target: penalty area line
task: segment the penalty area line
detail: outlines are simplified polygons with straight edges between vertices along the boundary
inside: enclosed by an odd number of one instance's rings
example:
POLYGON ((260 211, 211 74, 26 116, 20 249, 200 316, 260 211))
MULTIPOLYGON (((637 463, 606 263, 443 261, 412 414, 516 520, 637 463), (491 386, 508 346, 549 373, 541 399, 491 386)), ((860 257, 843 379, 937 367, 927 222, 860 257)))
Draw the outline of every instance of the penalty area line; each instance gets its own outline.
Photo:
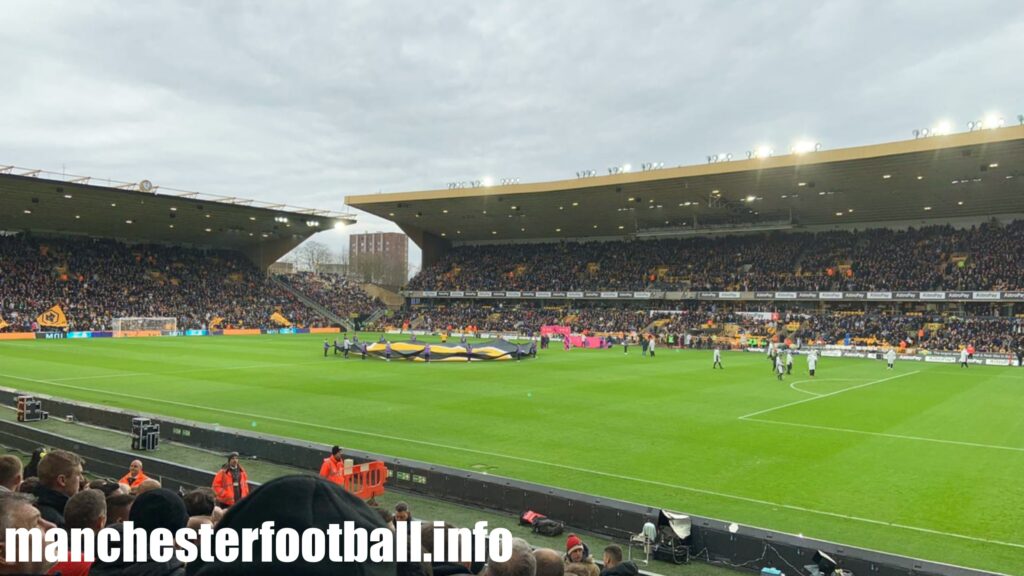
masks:
POLYGON ((889 381, 919 373, 921 371, 912 371, 914 372, 905 373, 878 380, 873 381, 858 385, 845 388, 829 393, 788 403, 741 416, 737 419, 744 420, 756 416, 776 411, 785 408, 802 404, 841 394, 846 392, 889 381))
POLYGON ((109 391, 18 376, 0 374, 1 377, 133 399, 184 407, 218 413, 273 421, 310 428, 354 434, 440 449, 509 460, 619 480, 683 491, 753 504, 880 526, 1020 549, 1024 549, 1024 544, 997 540, 844 514, 727 493, 648 479, 640 478, 535 459, 390 435, 324 425, 201 405, 109 391))

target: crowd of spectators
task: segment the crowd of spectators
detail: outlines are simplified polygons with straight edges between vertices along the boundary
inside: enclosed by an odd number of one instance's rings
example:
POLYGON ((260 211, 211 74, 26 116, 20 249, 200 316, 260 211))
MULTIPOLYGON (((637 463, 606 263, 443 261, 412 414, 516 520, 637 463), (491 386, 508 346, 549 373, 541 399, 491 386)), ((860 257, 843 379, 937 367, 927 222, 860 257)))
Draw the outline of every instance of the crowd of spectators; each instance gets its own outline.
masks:
POLYGON ((811 290, 836 291, 901 290, 1024 290, 1024 220, 1005 225, 993 223, 962 229, 940 226, 903 230, 836 231, 817 233, 775 233, 674 239, 465 246, 456 248, 439 261, 421 271, 407 286, 413 290, 704 290, 811 290))
MULTIPOLYGON (((177 544, 178 531, 188 528, 197 533, 213 531, 209 542, 230 541, 239 546, 238 534, 248 529, 287 528, 303 535, 310 528, 326 534, 332 525, 369 532, 379 529, 395 531, 394 546, 422 546, 421 552, 434 553, 435 523, 399 524, 416 520, 407 502, 397 502, 391 510, 369 503, 346 491, 341 482, 324 473, 280 476, 250 491, 236 454, 229 455, 228 462, 216 475, 212 488, 171 491, 153 479, 144 479, 133 489, 125 482, 102 479, 87 481, 86 462, 75 453, 55 449, 42 457, 30 478, 17 455, 0 454, 0 549, 24 551, 12 540, 14 531, 39 529, 48 540, 76 541, 71 531, 89 529, 83 536, 94 540, 81 546, 66 546, 70 550, 93 550, 95 561, 76 559, 69 554, 55 564, 43 558, 5 559, 0 572, 18 574, 59 574, 65 576, 164 576, 248 574, 369 574, 400 576, 460 575, 493 576, 637 576, 637 565, 623 558, 621 547, 612 544, 604 549, 602 567, 597 564, 587 544, 577 534, 569 534, 565 542, 565 553, 545 548, 534 549, 523 539, 514 539, 508 560, 440 558, 415 562, 396 548, 393 562, 343 564, 325 559, 312 564, 303 557, 289 563, 280 558, 288 554, 280 544, 254 542, 251 562, 225 561, 210 555, 211 549, 185 564, 175 555, 162 559, 152 552, 127 561, 127 546, 113 545, 116 557, 111 558, 99 552, 99 542, 124 542, 128 523, 148 534, 160 529, 170 532, 167 544, 177 544), (233 467, 242 478, 223 482, 219 479, 233 467), (236 531, 234 538, 220 538, 216 533, 224 528, 236 531), (117 531, 116 538, 100 539, 99 530, 117 531), (224 493, 233 487, 241 492, 225 502, 224 493), (272 558, 268 551, 266 545, 276 548, 272 558), (410 539, 413 528, 420 532, 410 539), (63 532, 60 539, 53 531, 63 532)), ((459 538, 451 538, 446 554, 472 553, 459 538)), ((136 460, 124 479, 140 479, 142 463, 136 460)), ((193 546, 199 545, 198 533, 189 537, 193 546)), ((325 464, 341 450, 335 447, 325 464)), ((444 529, 459 529, 444 522, 444 529)))
POLYGON ((110 240, 37 238, 26 235, 0 236, 0 318, 10 325, 8 331, 31 331, 38 315, 58 304, 67 316, 68 330, 111 330, 113 319, 127 317, 172 317, 177 319, 177 329, 204 329, 216 317, 222 318, 221 328, 255 328, 274 326, 269 317, 276 311, 292 322, 301 325, 319 324, 325 322, 310 311, 291 293, 272 283, 245 257, 235 252, 202 250, 154 245, 130 245, 110 240))
POLYGON ((543 325, 567 325, 574 333, 611 334, 647 332, 662 337, 674 336, 673 342, 683 342, 686 336, 705 338, 721 334, 726 326, 734 333, 829 344, 872 342, 921 347, 936 350, 956 350, 970 343, 982 352, 1012 352, 1024 344, 1024 317, 997 316, 998 309, 981 309, 966 313, 960 309, 943 312, 908 311, 889 307, 855 310, 836 309, 820 310, 797 308, 782 311, 770 303, 727 304, 695 301, 673 303, 577 301, 558 307, 527 301, 467 301, 463 300, 405 310, 395 320, 395 325, 434 332, 461 331, 472 325, 479 331, 538 335, 543 325))
POLYGON ((282 275, 277 278, 287 283, 299 292, 316 302, 322 305, 335 314, 345 318, 370 316, 375 311, 384 307, 382 302, 366 293, 360 285, 338 274, 323 273, 299 272, 294 274, 282 275))

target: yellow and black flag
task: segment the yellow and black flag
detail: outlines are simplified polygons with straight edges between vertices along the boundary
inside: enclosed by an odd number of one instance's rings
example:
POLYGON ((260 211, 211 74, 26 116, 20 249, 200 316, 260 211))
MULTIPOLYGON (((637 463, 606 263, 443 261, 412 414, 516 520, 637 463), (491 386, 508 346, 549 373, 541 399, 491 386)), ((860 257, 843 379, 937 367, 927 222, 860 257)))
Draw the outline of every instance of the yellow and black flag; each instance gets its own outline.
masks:
POLYGON ((40 326, 47 327, 52 327, 65 328, 69 325, 67 319, 60 305, 54 305, 54 306, 37 317, 37 321, 40 326))
POLYGON ((216 316, 209 321, 208 330, 217 330, 221 328, 221 325, 224 319, 220 316, 216 316))
POLYGON ((0 318, 0 330, 2 330, 10 325, 1 317, 0 318))
POLYGON ((270 320, 281 326, 289 327, 292 326, 292 322, 287 319, 279 312, 275 312, 270 316, 270 320))

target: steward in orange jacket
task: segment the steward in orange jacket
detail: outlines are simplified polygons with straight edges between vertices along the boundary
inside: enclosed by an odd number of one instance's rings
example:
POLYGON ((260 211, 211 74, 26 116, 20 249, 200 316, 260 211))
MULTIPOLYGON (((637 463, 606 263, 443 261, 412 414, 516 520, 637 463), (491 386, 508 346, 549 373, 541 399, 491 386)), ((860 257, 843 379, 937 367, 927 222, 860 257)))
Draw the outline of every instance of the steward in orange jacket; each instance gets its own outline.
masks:
POLYGON ((344 467, 342 449, 338 446, 333 446, 331 452, 331 456, 325 458, 319 472, 320 476, 333 483, 340 485, 344 485, 344 467))
POLYGON ((132 489, 137 488, 141 483, 149 478, 142 470, 142 464, 140 460, 133 460, 130 465, 130 471, 119 480, 119 483, 128 485, 132 489))
POLYGON ((229 507, 249 494, 249 490, 246 471, 238 464, 238 453, 233 453, 229 455, 228 461, 216 475, 213 481, 212 487, 216 495, 218 503, 221 507, 229 507))

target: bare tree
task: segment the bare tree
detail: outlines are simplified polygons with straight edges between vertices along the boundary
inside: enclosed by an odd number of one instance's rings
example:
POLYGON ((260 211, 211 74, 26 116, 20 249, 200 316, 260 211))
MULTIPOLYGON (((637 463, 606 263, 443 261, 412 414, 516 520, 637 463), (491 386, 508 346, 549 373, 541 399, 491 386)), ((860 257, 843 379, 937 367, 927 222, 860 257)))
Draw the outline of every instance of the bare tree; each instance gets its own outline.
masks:
POLYGON ((403 286, 408 279, 408 271, 406 263, 398 259, 388 257, 382 254, 360 254, 352 257, 349 268, 364 281, 394 288, 403 286))
POLYGON ((315 241, 307 241, 293 251, 296 263, 298 267, 307 271, 317 272, 323 265, 334 263, 336 256, 326 245, 315 241))

